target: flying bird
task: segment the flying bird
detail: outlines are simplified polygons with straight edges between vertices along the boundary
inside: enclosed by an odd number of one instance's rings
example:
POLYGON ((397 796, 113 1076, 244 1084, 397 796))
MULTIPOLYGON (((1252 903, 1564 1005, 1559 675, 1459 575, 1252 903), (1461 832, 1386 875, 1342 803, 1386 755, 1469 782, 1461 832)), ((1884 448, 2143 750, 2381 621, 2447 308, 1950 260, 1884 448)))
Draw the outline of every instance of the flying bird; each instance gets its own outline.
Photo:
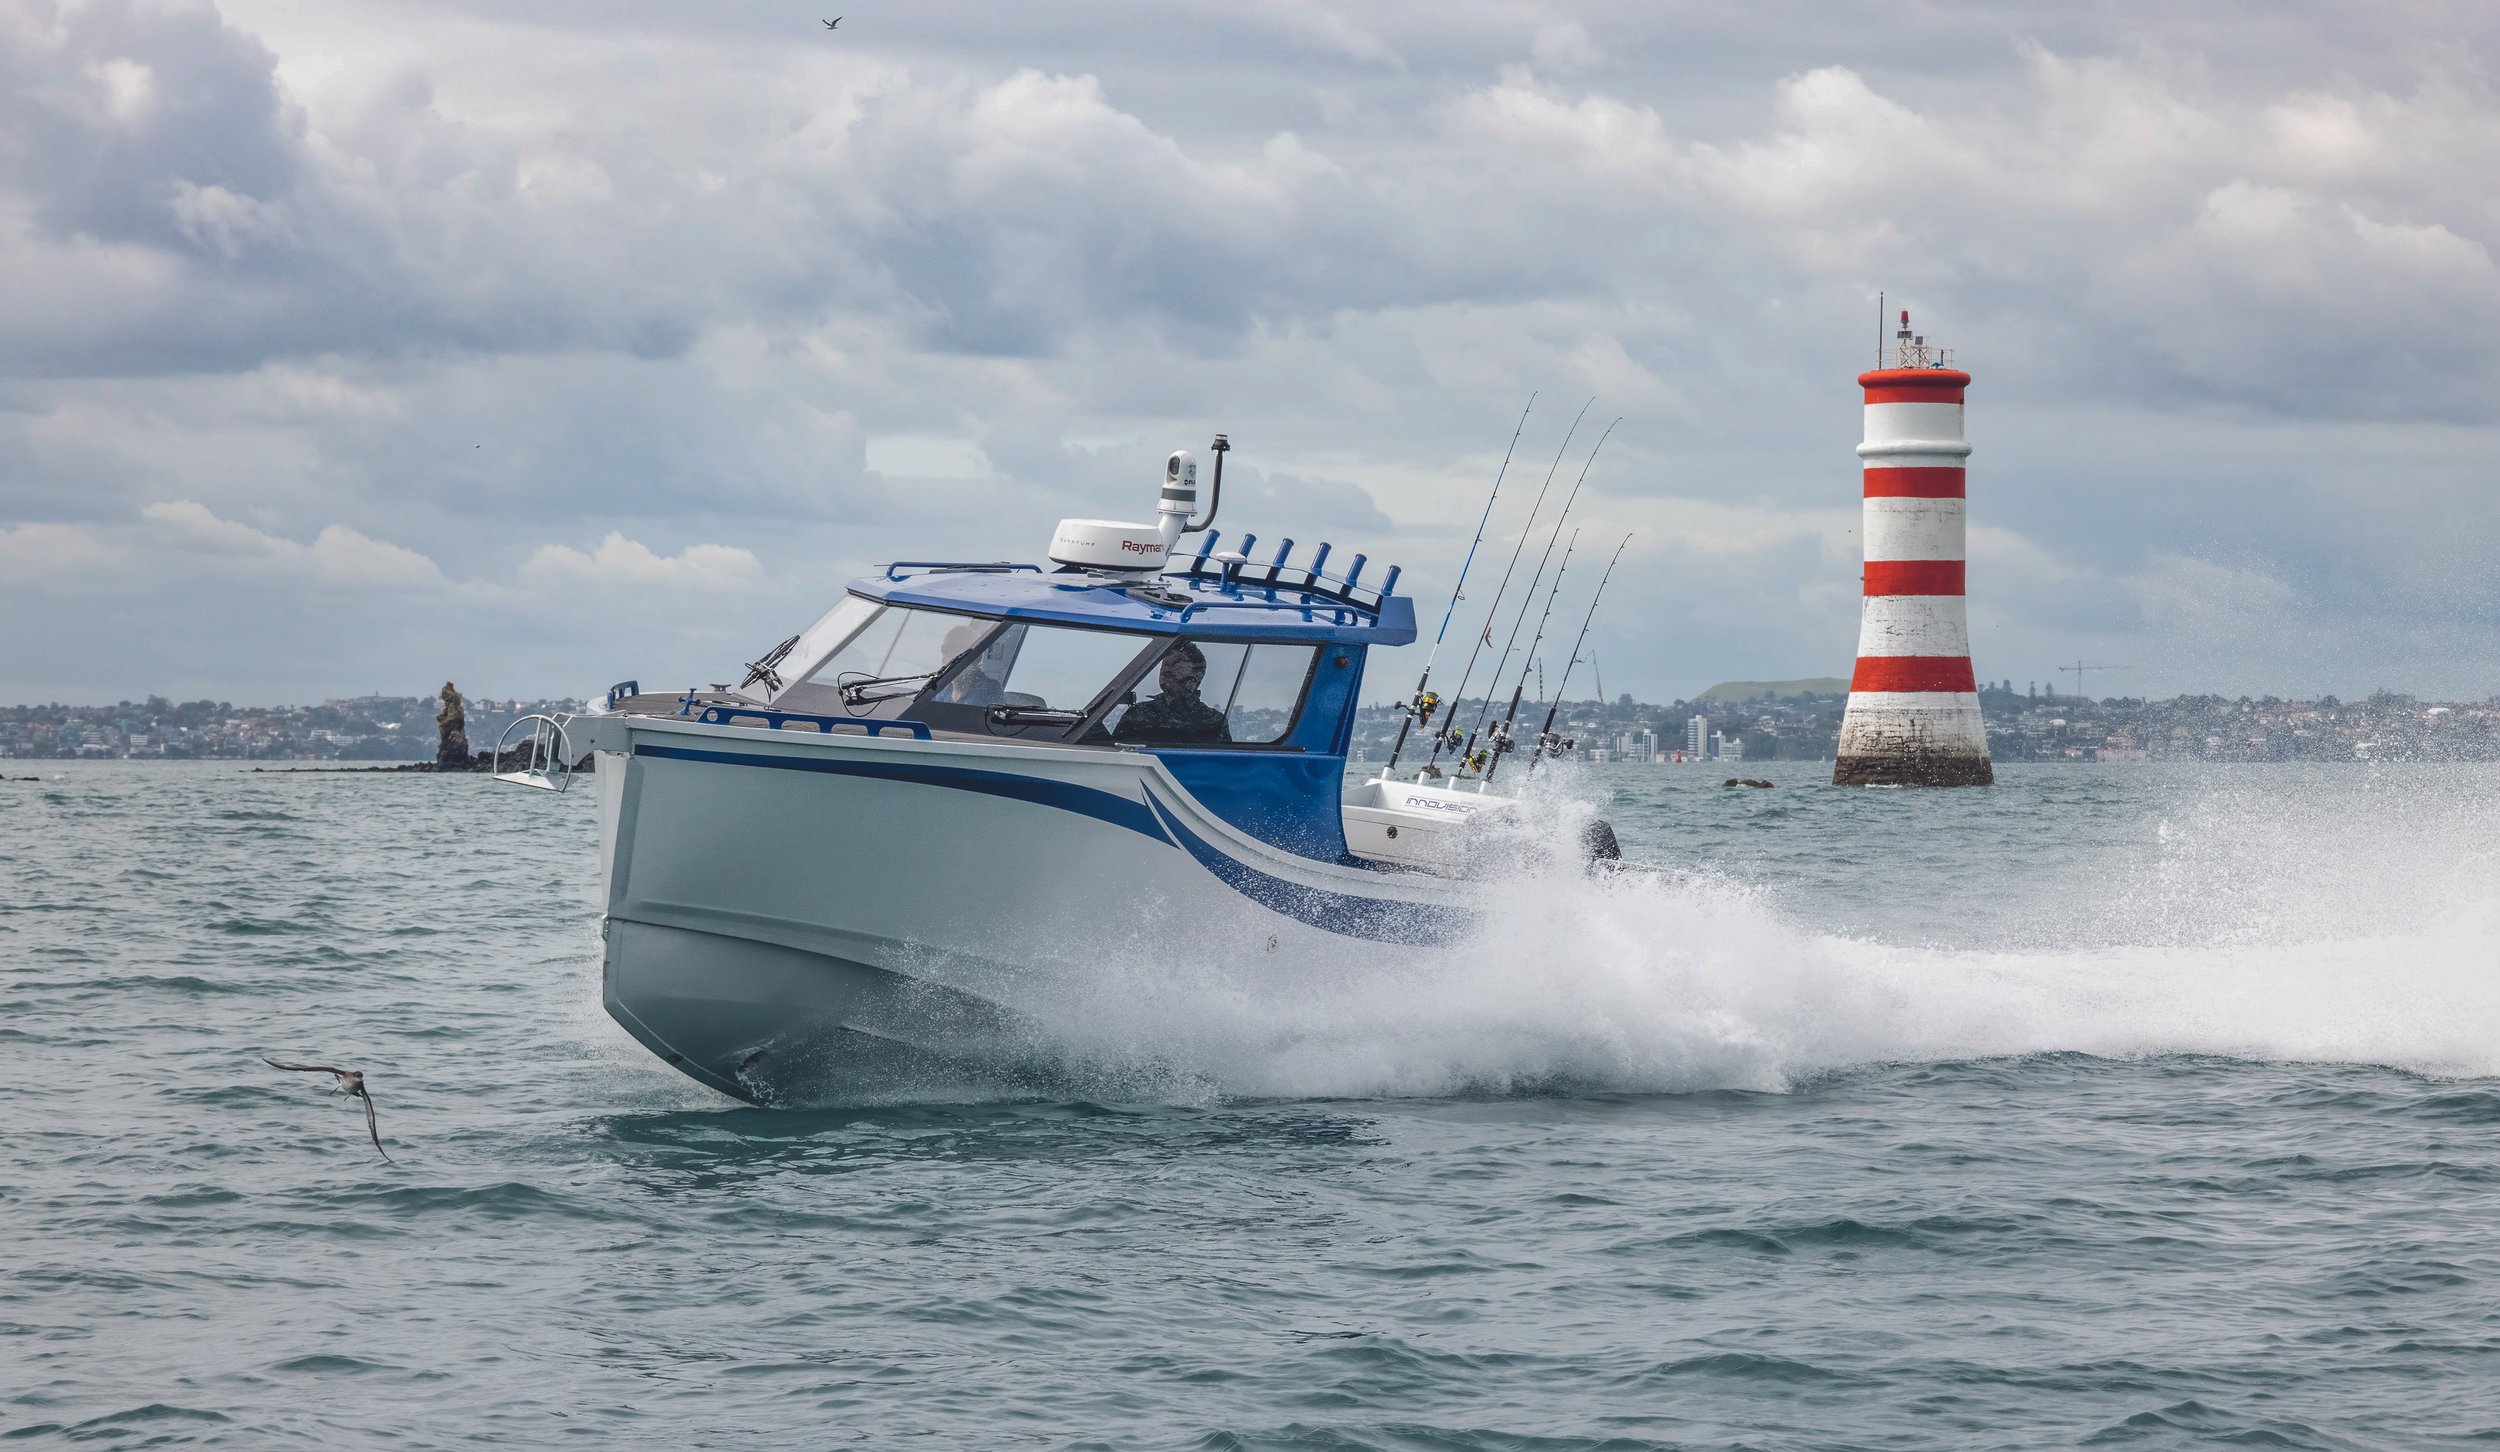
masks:
POLYGON ((319 1072, 334 1075, 338 1090, 361 1099, 371 1141, 387 1162, 390 1158, 379 1140, 374 1103, 364 1081, 363 1072, 329 1066, 286 1064, 264 1058, 264 1062, 277 1069, 293 1072, 319 1072))
POLYGON ((836 17, 832 19, 823 21, 823 23, 828 30, 832 30, 837 29, 840 21, 844 17, 836 17))

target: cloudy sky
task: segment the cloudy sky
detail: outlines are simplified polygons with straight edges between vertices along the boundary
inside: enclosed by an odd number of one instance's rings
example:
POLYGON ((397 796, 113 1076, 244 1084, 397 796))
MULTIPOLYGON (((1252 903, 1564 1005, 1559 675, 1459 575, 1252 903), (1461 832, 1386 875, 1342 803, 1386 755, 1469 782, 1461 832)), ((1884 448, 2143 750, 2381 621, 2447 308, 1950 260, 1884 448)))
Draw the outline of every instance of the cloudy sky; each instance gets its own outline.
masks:
MULTIPOLYGON (((1430 623, 1522 405, 1538 392, 1502 523, 1512 526, 1575 409, 1622 420, 1579 507, 1593 534, 1638 530, 1596 634, 1607 689, 1662 699, 1724 679, 1847 673, 1857 616, 1857 372, 1872 361, 1878 288, 1971 370, 1973 648, 1981 676, 2046 681, 2058 661, 2112 662, 2096 691, 2493 694, 2500 663, 2500 8, 2479 0, 1721 4, 1250 0, 1020 5, 844 0, 837 33, 789 0, 0 0, 0 701, 208 695, 244 702, 425 690, 449 676, 488 696, 715 679, 819 612, 847 578, 891 557, 1037 557, 1061 515, 1145 515, 1165 451, 1232 435, 1225 524, 1404 562, 1430 623)), ((1368 694, 1403 691, 1417 662, 1391 659, 1368 694)))

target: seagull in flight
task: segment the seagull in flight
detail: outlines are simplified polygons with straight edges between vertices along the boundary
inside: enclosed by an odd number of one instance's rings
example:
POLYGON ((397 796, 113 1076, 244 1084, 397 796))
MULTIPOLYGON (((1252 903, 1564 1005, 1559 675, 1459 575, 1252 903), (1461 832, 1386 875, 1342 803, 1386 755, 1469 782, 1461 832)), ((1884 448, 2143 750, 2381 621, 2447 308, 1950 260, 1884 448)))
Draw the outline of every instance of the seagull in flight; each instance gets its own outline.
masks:
POLYGON ((844 17, 836 17, 832 19, 823 21, 823 23, 828 30, 832 30, 837 29, 840 21, 844 17))
POLYGON ((388 1163, 390 1159, 379 1138, 374 1105, 362 1072, 329 1066, 286 1064, 264 1058, 264 1062, 277 1069, 292 1072, 319 1072, 333 1075, 339 1090, 360 1099, 372 1142, 388 1163))

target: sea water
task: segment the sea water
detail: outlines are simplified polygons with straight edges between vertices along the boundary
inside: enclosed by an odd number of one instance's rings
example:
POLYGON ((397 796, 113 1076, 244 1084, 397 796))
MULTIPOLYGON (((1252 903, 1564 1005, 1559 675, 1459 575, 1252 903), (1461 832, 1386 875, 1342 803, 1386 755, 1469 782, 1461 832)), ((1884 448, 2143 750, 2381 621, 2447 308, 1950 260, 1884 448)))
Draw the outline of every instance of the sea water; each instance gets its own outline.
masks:
POLYGON ((1990 791, 1834 790, 1809 763, 1745 765, 1773 789, 1725 788, 1716 767, 1540 771, 1538 811, 1602 810, 1646 873, 1488 882, 1481 935, 1418 966, 1364 948, 1268 993, 1256 963, 1171 922, 1135 925, 1163 949, 1069 987, 1061 1030, 1122 1073, 1091 1100, 757 1110, 712 1096, 653 1061, 599 1011, 594 801, 421 776, 256 773, 236 766, 8 763, 0 800, 0 1437, 102 1446, 1344 1448, 2420 1447, 2500 1441, 2500 773, 2488 767, 2005 767, 1990 791), (356 1104, 259 1057, 364 1069, 393 1161, 373 1152, 356 1104))

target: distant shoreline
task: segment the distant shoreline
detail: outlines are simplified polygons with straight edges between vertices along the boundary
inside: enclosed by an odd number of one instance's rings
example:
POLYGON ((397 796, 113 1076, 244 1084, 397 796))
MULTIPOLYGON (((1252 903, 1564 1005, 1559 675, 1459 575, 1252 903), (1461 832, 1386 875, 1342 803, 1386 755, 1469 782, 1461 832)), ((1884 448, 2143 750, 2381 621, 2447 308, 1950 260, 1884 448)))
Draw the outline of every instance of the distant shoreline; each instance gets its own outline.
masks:
MULTIPOLYGON (((2156 701, 2130 697, 2087 698, 2013 689, 2003 681, 1984 683, 1979 693, 1991 757, 2000 766, 2027 761, 2267 761, 2500 760, 2500 700, 2437 702, 2385 691, 2352 701, 2186 695, 2156 701)), ((416 771, 435 756, 437 696, 376 696, 334 700, 310 707, 237 707, 229 702, 150 700, 95 707, 52 705, 0 707, 0 775, 17 763, 110 759, 217 760, 296 769, 416 771)), ((1729 682, 1711 688, 1722 696, 1664 703, 1576 698, 1558 703, 1554 725, 1585 761, 1670 759, 1677 751, 1732 762, 1828 760, 1834 753, 1846 694, 1838 677, 1729 682)), ((520 716, 579 712, 580 701, 473 698, 467 702, 467 741, 486 752, 520 716)), ((1349 759, 1384 764, 1406 720, 1394 705, 1375 703, 1358 712, 1349 759)), ((1509 706, 1471 697, 1445 705, 1438 720, 1474 727, 1498 718, 1509 706)), ((1546 707, 1522 701, 1526 721, 1542 725, 1546 707)), ((1401 763, 1429 750, 1411 740, 1401 763)))

